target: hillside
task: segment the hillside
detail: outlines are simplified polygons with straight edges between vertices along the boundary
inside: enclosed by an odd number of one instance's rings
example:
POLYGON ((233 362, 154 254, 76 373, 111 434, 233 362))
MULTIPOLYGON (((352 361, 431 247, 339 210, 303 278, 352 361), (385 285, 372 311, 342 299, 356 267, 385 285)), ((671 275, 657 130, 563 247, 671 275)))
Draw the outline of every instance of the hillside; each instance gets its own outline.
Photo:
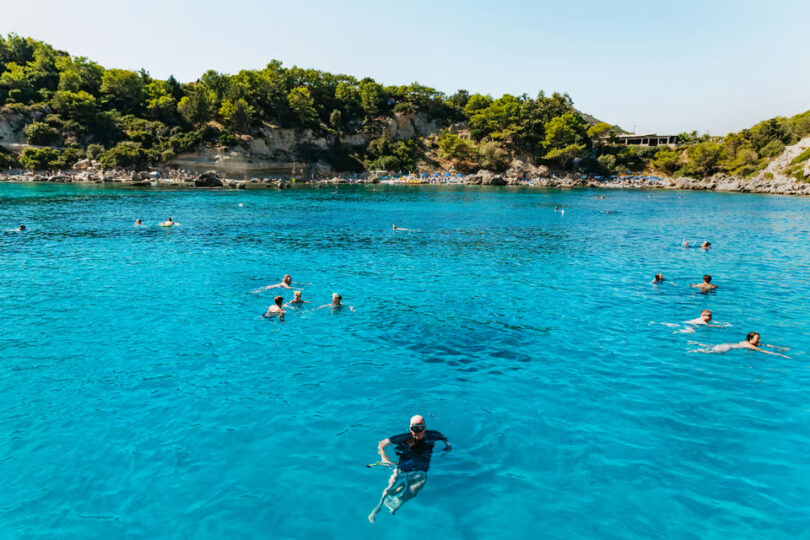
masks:
POLYGON ((799 152, 785 163, 773 160, 810 133, 810 111, 791 118, 775 118, 721 139, 682 133, 679 148, 628 147, 611 145, 611 137, 624 132, 617 126, 611 126, 577 110, 568 94, 493 97, 460 90, 451 96, 417 83, 404 86, 385 86, 371 79, 282 65, 274 59, 262 70, 244 70, 232 76, 209 70, 193 83, 154 79, 144 70, 137 72, 103 67, 84 57, 73 57, 42 42, 12 34, 0 38, 0 167, 22 167, 35 170, 69 169, 85 158, 104 168, 180 167, 194 170, 214 168, 233 175, 302 174, 372 170, 473 172, 482 169, 504 171, 518 161, 529 169, 606 175, 626 171, 648 171, 670 176, 708 177, 719 173, 742 178, 784 174, 804 180, 807 156, 799 152))

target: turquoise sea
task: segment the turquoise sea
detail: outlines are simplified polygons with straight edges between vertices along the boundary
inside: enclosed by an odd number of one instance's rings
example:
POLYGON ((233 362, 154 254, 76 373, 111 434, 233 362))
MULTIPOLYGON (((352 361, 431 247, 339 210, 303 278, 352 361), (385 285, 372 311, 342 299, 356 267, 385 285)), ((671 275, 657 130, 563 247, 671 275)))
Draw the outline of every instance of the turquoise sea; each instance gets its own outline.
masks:
POLYGON ((161 191, 71 186, 0 184, 0 538, 442 538, 570 538, 810 539, 810 199, 701 192, 552 190, 364 186, 256 192, 161 191), (394 516, 382 510, 374 526, 365 520, 386 484, 388 471, 372 464, 379 439, 407 431, 413 413, 449 437, 454 449, 435 453, 425 489, 394 516), (304 309, 291 309, 283 322, 262 317, 276 290, 250 294, 288 273, 303 286, 304 309), (789 348, 788 359, 739 349, 722 354, 692 353, 691 340, 712 344, 741 341, 749 331, 760 331, 763 342, 789 348), (697 317, 702 308, 732 326, 682 333, 670 325, 697 317), (710 272, 720 289, 704 296, 687 285, 710 272), (357 312, 313 309, 328 302, 335 291, 357 312), (684 239, 712 241, 712 251, 681 248, 684 239), (170 229, 155 226, 170 215, 182 226, 170 229), (657 286, 649 283, 657 271, 671 281, 657 286), (419 231, 392 231, 392 224, 419 231), (10 232, 22 222, 28 231, 10 232))

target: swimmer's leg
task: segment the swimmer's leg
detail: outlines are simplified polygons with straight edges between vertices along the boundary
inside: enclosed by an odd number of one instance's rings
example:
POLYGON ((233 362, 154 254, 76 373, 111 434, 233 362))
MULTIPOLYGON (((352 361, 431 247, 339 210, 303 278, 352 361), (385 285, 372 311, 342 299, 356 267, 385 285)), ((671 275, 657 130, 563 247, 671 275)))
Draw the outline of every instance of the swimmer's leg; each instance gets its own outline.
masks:
POLYGON ((379 502, 369 515, 368 519, 371 524, 375 523, 375 517, 382 507, 385 499, 389 494, 397 479, 398 475, 398 470, 395 469, 390 478, 387 486, 383 491, 379 502))
POLYGON ((422 471, 416 471, 408 474, 406 489, 398 496, 397 503, 393 508, 389 506, 392 515, 395 514, 404 503, 416 496, 426 483, 426 472, 422 471))

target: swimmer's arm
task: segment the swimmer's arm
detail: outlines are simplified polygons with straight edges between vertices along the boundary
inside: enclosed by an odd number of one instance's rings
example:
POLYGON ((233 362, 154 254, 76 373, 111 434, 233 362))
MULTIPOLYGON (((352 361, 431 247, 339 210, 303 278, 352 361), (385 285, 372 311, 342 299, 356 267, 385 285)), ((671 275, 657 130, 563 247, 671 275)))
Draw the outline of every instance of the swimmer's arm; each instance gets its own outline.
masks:
POLYGON ((768 344, 765 344, 762 346, 772 348, 784 351, 789 351, 790 349, 791 348, 787 347, 776 346, 768 344))
POLYGON ((323 305, 317 308, 317 310, 319 310, 323 308, 332 306, 332 304, 327 304, 323 305))
POLYGON ((390 439, 386 438, 378 443, 378 453, 380 456, 382 462, 388 464, 393 465, 386 453, 385 448, 391 443, 390 439))
POLYGON ((790 359, 790 357, 783 354, 764 350, 758 347, 752 347, 753 350, 767 354, 781 357, 790 359))

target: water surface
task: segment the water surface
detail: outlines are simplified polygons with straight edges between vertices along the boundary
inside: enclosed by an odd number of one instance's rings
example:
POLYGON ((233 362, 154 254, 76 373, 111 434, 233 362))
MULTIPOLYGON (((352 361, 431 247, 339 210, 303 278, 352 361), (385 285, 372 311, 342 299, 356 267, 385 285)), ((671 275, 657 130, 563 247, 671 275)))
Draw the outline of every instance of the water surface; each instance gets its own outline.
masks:
POLYGON ((0 537, 347 538, 524 538, 540 534, 545 538, 807 538, 810 512, 810 364, 806 351, 810 342, 810 199, 696 192, 608 191, 603 202, 596 192, 423 187, 356 187, 262 192, 142 191, 96 187, 0 184, 0 231, 26 223, 27 232, 0 232, 0 371, 0 537), (419 413, 454 442, 453 452, 436 454, 423 492, 393 517, 382 511, 373 527, 366 520, 388 478, 383 468, 367 469, 380 439, 406 430, 409 416, 419 413), (283 322, 261 318, 275 291, 249 294, 287 273, 304 285, 305 309, 292 309, 283 322), (748 331, 759 331, 764 342, 792 348, 787 359, 740 350, 716 355, 691 353, 690 339, 710 344, 741 341, 748 331), (684 334, 662 324, 695 318, 703 308, 733 326, 684 334), (357 312, 314 310, 337 291, 357 312), (720 289, 704 296, 687 286, 709 272, 720 289), (683 238, 712 241, 712 251, 679 248, 683 238), (170 215, 183 226, 165 230, 155 225, 170 215), (673 284, 650 285, 654 273, 662 272, 673 284), (391 231, 392 223, 420 232, 391 231), (148 226, 131 227, 137 217, 148 226))

